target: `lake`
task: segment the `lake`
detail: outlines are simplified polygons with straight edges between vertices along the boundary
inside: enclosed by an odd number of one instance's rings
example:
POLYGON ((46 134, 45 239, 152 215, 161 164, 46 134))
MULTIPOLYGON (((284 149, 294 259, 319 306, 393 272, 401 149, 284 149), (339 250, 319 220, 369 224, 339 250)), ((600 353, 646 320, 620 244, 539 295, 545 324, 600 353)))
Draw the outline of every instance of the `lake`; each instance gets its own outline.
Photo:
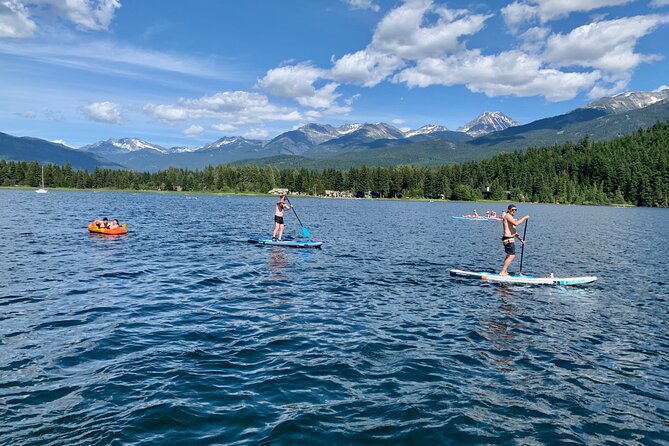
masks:
MULTIPOLYGON (((518 204, 518 217, 530 213, 522 272, 539 275, 598 275, 599 281, 588 287, 504 286, 450 278, 448 269, 499 271, 503 258, 500 222, 453 221, 451 215, 505 208, 504 204, 291 198, 301 220, 324 248, 308 250, 252 245, 246 238, 272 234, 274 197, 94 192, 48 192, 0 190, 0 229, 4 236, 0 261, 0 445, 181 444, 287 445, 394 444, 666 444, 669 437, 669 269, 668 264, 669 210, 518 204), (85 229, 89 221, 106 216, 128 222, 128 236, 93 236, 85 229)), ((286 235, 301 236, 295 215, 286 211, 286 235)), ((519 271, 520 252, 510 271, 519 271)))

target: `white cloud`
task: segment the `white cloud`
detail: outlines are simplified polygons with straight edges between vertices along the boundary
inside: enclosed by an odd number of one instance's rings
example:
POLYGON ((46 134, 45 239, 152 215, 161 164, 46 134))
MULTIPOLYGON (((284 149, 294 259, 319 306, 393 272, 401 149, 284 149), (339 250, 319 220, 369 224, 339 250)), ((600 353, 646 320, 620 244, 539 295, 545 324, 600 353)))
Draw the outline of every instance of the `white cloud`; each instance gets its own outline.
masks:
POLYGON ((119 0, 31 0, 30 2, 38 8, 40 13, 50 13, 74 24, 79 28, 85 30, 102 30, 107 29, 114 17, 116 9, 120 8, 121 4, 119 0))
POLYGON ((506 24, 514 33, 517 32, 518 28, 525 23, 533 21, 536 17, 538 13, 538 9, 537 7, 524 2, 520 2, 516 1, 501 9, 503 18, 506 24))
POLYGON ((484 22, 493 15, 470 14, 468 10, 452 10, 433 5, 433 0, 408 0, 402 5, 392 11, 382 19, 376 29, 370 46, 375 52, 394 55, 410 60, 415 60, 427 57, 439 57, 450 51, 460 49, 459 37, 475 34, 483 28, 484 22), (427 19, 435 14, 438 18, 430 24, 427 19))
POLYGON ((529 0, 525 1, 515 1, 502 9, 502 14, 506 24, 514 31, 525 22, 531 22, 538 19, 542 24, 550 21, 567 17, 571 12, 586 12, 606 7, 623 5, 631 2, 635 0, 529 0))
POLYGON ((550 29, 543 27, 532 27, 520 35, 519 37, 522 42, 520 49, 529 53, 535 54, 541 51, 545 44, 546 39, 550 33, 550 29))
POLYGON ((194 124, 186 128, 183 132, 183 134, 189 137, 197 137, 201 135, 204 131, 204 129, 201 125, 194 124))
POLYGON ((268 99, 265 95, 243 91, 228 91, 217 93, 213 95, 192 99, 181 98, 177 100, 177 104, 189 110, 199 112, 205 116, 209 113, 214 113, 238 112, 250 109, 260 111, 273 110, 276 108, 270 104, 268 99))
POLYGON ((381 20, 374 33, 372 41, 366 49, 347 54, 337 60, 333 60, 334 65, 328 73, 328 78, 343 82, 370 87, 376 86, 398 70, 404 68, 408 61, 414 61, 429 57, 443 57, 450 53, 461 51, 462 46, 459 40, 462 36, 474 34, 482 29, 485 21, 492 15, 471 14, 466 10, 452 10, 434 5, 433 0, 409 0, 390 12, 381 20))
POLYGON ((186 109, 179 107, 166 105, 146 104, 143 108, 144 112, 167 123, 172 124, 179 121, 183 121, 189 118, 189 115, 186 109))
POLYGON ((362 10, 369 9, 375 12, 380 12, 380 6, 371 0, 343 0, 353 9, 360 9, 362 10))
MULTIPOLYGON (((183 98, 178 99, 174 105, 154 104, 147 104, 143 107, 144 112, 168 124, 172 124, 189 119, 214 119, 236 127, 270 121, 296 121, 301 119, 301 115, 297 110, 272 104, 266 96, 258 93, 239 91, 228 91, 193 99, 183 98)), ((222 131, 224 124, 216 124, 214 128, 222 131)))
MULTIPOLYGON (((303 113, 305 118, 306 118, 311 122, 317 121, 318 120, 323 117, 323 113, 320 112, 316 110, 307 110, 307 111, 303 113)), ((302 125, 303 124, 299 124, 296 128, 302 125)))
POLYGON ((614 77, 610 76, 604 76, 601 81, 588 92, 588 97, 592 99, 599 99, 597 98, 612 96, 623 91, 629 82, 629 76, 623 76, 614 77))
POLYGON ((37 115, 35 112, 29 111, 25 111, 27 112, 20 112, 14 113, 15 115, 28 119, 34 119, 38 116, 37 115))
POLYGON ((669 5, 669 0, 652 0, 650 4, 653 7, 661 7, 669 5))
POLYGON ((295 98, 313 96, 315 93, 314 82, 323 75, 323 70, 306 63, 301 64, 280 67, 269 70, 263 78, 258 81, 258 85, 271 94, 278 97, 289 98, 295 98))
POLYGON ((634 52, 635 45, 640 38, 648 34, 659 26, 669 23, 669 16, 649 15, 606 21, 597 22, 576 28, 567 34, 557 34, 551 35, 546 43, 545 57, 554 67, 578 66, 598 69, 611 73, 623 73, 632 71, 642 62, 654 60, 656 56, 648 56, 640 54, 634 52))
POLYGON ((653 91, 658 92, 669 89, 669 85, 662 85, 655 90, 653 91))
POLYGON ((349 107, 338 105, 337 100, 341 95, 335 91, 340 84, 331 82, 318 89, 314 84, 320 79, 333 77, 324 70, 314 67, 307 63, 280 67, 269 70, 263 78, 258 81, 258 85, 274 96, 293 99, 303 106, 325 110, 329 113, 346 113, 350 111, 349 107))
POLYGON ((405 63, 400 57, 386 54, 378 53, 368 50, 362 50, 355 53, 348 54, 335 61, 334 65, 328 74, 328 77, 335 80, 368 87, 373 87, 381 82, 398 69, 404 67, 405 63))
POLYGON ((535 0, 538 10, 539 19, 544 23, 548 21, 566 17, 573 12, 586 12, 605 7, 617 6, 629 3, 635 0, 535 0))
POLYGON ((30 19, 28 10, 19 0, 0 0, 0 38, 14 38, 19 39, 31 37, 36 33, 37 25, 30 19))
POLYGON ((213 125, 212 124, 212 128, 219 131, 224 132, 232 132, 237 130, 236 126, 224 123, 218 123, 213 125))
POLYGON ((118 109, 119 105, 112 102, 106 101, 102 102, 91 103, 82 107, 84 114, 88 119, 99 122, 114 124, 120 124, 122 121, 122 114, 118 109))
POLYGON ((498 55, 485 56, 479 50, 466 52, 443 59, 425 59, 417 63, 415 67, 404 70, 394 77, 394 82, 406 82, 409 87, 426 87, 432 85, 453 85, 464 84, 471 91, 484 93, 489 96, 512 95, 522 97, 540 95, 551 101, 559 101, 572 99, 581 91, 589 89, 600 77, 599 72, 585 73, 567 73, 554 69, 545 67, 539 59, 517 50, 505 52, 498 55))
POLYGON ((400 125, 405 123, 405 121, 404 119, 396 118, 392 120, 391 119, 391 123, 395 125, 400 125))
MULTIPOLYGON (((351 84, 371 88, 387 80, 413 87, 464 85, 472 91, 489 95, 542 96, 551 101, 570 100, 582 92, 593 94, 599 91, 617 89, 628 83, 633 70, 641 63, 657 59, 655 55, 635 54, 634 49, 639 39, 666 22, 665 16, 645 16, 603 21, 604 15, 589 25, 579 27, 565 34, 552 34, 545 22, 566 17, 573 12, 585 12, 626 4, 634 0, 516 0, 501 9, 504 21, 520 39, 511 50, 485 56, 480 49, 467 49, 463 37, 479 34, 492 14, 476 14, 464 9, 449 9, 433 0, 405 0, 381 19, 375 30, 371 41, 365 48, 331 60, 332 66, 327 71, 306 63, 272 69, 258 84, 272 94, 297 100, 302 106, 323 107, 323 115, 337 107, 337 86, 330 84, 317 88, 318 82, 334 81, 338 84, 351 84)), ((352 99, 342 101, 350 109, 352 99)))
POLYGON ((325 109, 332 107, 335 103, 340 94, 336 93, 335 91, 339 84, 332 82, 334 83, 329 83, 320 89, 315 90, 314 94, 310 96, 298 97, 297 100, 300 105, 307 107, 325 109))
POLYGON ((60 19, 73 24, 78 28, 85 31, 96 30, 107 30, 114 17, 115 12, 121 5, 120 0, 0 0, 0 37, 25 38, 33 37, 37 33, 39 19, 47 17, 60 19))
POLYGON ((136 75, 136 70, 157 70, 201 77, 226 77, 225 71, 218 70, 207 61, 200 60, 185 56, 173 55, 166 53, 121 45, 110 41, 96 41, 92 42, 74 41, 54 43, 31 43, 15 44, 0 41, 0 53, 8 54, 42 63, 69 67, 85 71, 122 74, 123 75, 136 75))
POLYGON ((267 130, 260 128, 253 128, 243 133, 242 137, 249 139, 265 139, 267 138, 269 134, 267 130))

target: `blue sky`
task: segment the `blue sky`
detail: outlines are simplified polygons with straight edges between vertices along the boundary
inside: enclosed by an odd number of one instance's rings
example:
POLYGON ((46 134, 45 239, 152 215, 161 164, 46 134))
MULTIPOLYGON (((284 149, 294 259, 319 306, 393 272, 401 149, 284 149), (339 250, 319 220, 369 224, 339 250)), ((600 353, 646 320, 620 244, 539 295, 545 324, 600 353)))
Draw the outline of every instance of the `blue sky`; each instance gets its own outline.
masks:
POLYGON ((134 137, 165 146, 198 146, 229 135, 266 139, 310 122, 336 125, 363 122, 387 122, 405 130, 438 123, 454 130, 484 111, 500 111, 522 123, 567 112, 598 98, 626 91, 652 91, 669 85, 669 0, 515 0, 490 2, 413 0, 267 0, 178 2, 165 0, 0 0, 0 131, 19 136, 33 136, 78 147, 109 138, 134 137))

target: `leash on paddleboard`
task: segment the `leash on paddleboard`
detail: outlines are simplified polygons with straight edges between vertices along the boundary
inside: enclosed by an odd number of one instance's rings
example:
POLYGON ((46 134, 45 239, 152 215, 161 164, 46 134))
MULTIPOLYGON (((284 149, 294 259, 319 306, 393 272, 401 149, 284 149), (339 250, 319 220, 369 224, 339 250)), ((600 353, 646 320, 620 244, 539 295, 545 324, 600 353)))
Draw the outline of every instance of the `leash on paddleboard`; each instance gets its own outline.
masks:
POLYGON ((523 241, 521 251, 520 268, 519 275, 522 275, 522 271, 523 261, 524 251, 526 236, 527 228, 529 220, 528 218, 525 222, 525 225, 523 235, 523 241))
POLYGON ((310 237, 311 235, 310 231, 303 225, 292 204, 289 200, 287 196, 286 195, 286 200, 290 206, 299 222, 300 223, 302 232, 305 237, 310 237))

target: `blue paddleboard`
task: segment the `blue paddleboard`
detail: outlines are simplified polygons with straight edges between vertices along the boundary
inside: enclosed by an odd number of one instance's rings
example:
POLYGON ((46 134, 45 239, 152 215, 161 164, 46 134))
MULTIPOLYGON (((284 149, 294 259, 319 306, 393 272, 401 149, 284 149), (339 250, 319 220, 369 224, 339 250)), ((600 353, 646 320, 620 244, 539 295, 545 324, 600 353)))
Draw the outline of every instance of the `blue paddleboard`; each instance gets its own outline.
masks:
POLYGON ((320 248, 323 242, 302 241, 296 240, 284 240, 280 241, 269 238, 259 238, 249 238, 247 242, 266 245, 279 246, 299 248, 320 248))
POLYGON ((597 276, 565 277, 553 277, 552 275, 547 277, 537 277, 525 275, 516 275, 502 276, 496 273, 478 272, 472 272, 455 269, 451 269, 449 274, 458 278, 483 280, 491 282, 502 283, 530 284, 543 285, 582 285, 591 283, 597 280, 597 276))

